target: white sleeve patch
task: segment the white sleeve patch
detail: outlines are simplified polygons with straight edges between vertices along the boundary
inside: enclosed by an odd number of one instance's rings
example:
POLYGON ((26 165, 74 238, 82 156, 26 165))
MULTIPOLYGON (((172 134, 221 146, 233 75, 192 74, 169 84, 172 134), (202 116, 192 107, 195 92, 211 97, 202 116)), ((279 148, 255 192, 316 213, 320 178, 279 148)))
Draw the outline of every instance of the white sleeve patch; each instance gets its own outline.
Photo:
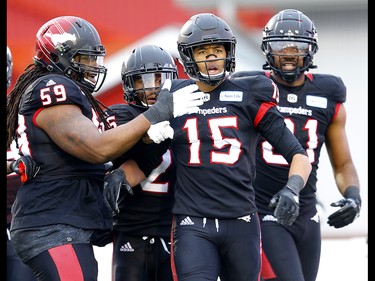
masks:
POLYGON ((306 97, 306 104, 309 106, 323 108, 327 108, 327 98, 323 97, 320 97, 308 95, 306 97))

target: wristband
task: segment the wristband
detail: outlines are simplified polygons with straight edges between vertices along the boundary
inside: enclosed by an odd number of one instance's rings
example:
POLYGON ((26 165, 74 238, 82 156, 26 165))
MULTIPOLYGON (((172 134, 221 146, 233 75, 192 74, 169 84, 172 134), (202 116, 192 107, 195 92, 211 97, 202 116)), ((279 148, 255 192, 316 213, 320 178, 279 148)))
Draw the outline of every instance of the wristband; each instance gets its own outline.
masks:
POLYGON ((289 178, 287 184, 286 182, 286 186, 290 189, 296 194, 298 195, 301 189, 302 190, 304 186, 304 181, 302 177, 299 175, 295 174, 290 177, 289 178))
POLYGON ((350 198, 358 200, 360 203, 361 205, 361 200, 360 191, 359 187, 355 186, 350 186, 348 187, 347 187, 344 193, 344 197, 347 199, 350 198))
POLYGON ((163 121, 169 120, 171 117, 168 113, 170 112, 168 111, 160 111, 158 107, 157 109, 156 103, 146 111, 143 113, 142 113, 144 116, 152 125, 160 122, 163 121))

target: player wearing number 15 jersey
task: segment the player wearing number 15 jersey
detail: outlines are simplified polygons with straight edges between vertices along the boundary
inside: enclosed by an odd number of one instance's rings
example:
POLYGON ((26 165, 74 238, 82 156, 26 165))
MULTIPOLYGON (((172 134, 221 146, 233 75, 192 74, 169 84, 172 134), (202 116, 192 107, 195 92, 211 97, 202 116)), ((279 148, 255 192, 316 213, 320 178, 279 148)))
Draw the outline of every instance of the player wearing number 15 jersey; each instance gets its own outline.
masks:
POLYGON ((308 177, 311 167, 305 152, 297 140, 285 125, 284 120, 277 109, 278 89, 271 80, 263 76, 228 79, 226 75, 234 71, 236 39, 228 25, 220 18, 212 14, 207 13, 196 15, 190 18, 181 29, 178 39, 178 49, 186 72, 191 79, 185 80, 179 79, 173 80, 171 89, 176 90, 195 83, 205 95, 205 102, 198 113, 171 120, 174 136, 171 143, 171 148, 175 158, 176 168, 175 203, 172 210, 174 217, 172 228, 173 234, 173 258, 172 262, 175 280, 216 280, 218 276, 223 281, 259 281, 260 265, 260 236, 259 221, 255 204, 253 181, 256 175, 255 158, 255 151, 259 136, 263 136, 278 149, 291 165, 289 181, 282 194, 276 196, 275 209, 276 216, 284 223, 289 223, 294 219, 289 215, 298 207, 294 202, 308 177))
POLYGON ((318 273, 321 245, 320 221, 316 207, 316 195, 317 173, 321 148, 325 144, 329 155, 338 189, 345 198, 332 205, 342 208, 327 218, 331 226, 339 228, 351 223, 359 215, 361 200, 359 193, 359 182, 355 167, 352 161, 345 131, 346 113, 344 105, 346 98, 346 87, 339 77, 326 74, 313 74, 305 71, 315 67, 313 57, 318 49, 316 28, 312 21, 300 11, 290 9, 281 11, 269 20, 263 31, 262 49, 268 62, 263 66, 266 72, 254 71, 236 73, 232 77, 259 75, 270 77, 278 86, 280 93, 278 108, 285 119, 286 125, 294 134, 307 152, 312 167, 312 171, 304 188, 300 193, 299 203, 300 207, 299 216, 291 226, 282 225, 277 222, 269 203, 274 194, 283 188, 288 179, 289 166, 278 150, 261 137, 256 150, 256 158, 257 176, 254 182, 256 201, 261 221, 262 242, 264 257, 262 276, 264 280, 293 281, 315 281, 318 273), (269 261, 273 271, 267 267, 269 261))

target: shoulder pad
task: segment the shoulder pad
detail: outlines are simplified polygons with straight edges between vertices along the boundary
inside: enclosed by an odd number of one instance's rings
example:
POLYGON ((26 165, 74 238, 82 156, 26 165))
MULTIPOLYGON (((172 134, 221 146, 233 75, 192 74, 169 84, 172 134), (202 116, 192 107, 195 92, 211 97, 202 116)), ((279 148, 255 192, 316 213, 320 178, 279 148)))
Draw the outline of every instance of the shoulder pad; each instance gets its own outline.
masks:
POLYGON ((107 107, 109 108, 104 111, 109 115, 113 115, 117 114, 117 113, 125 110, 125 107, 129 106, 125 104, 114 104, 107 107))
POLYGON ((61 84, 68 88, 78 88, 81 92, 80 88, 77 83, 76 83, 71 79, 63 75, 54 73, 53 73, 46 75, 39 78, 33 83, 36 87, 44 87, 56 85, 61 84))
POLYGON ((318 84, 320 89, 321 88, 327 93, 327 97, 328 97, 333 101, 339 103, 344 103, 346 100, 346 93, 347 93, 345 84, 344 83, 340 77, 328 74, 313 74, 311 79, 313 83, 318 84))
POLYGON ((145 111, 140 108, 136 107, 126 104, 116 104, 109 106, 106 112, 108 115, 108 117, 113 116, 115 116, 116 120, 116 122, 118 125, 126 123, 133 119, 145 111))
POLYGON ((249 76, 260 75, 265 75, 265 72, 263 71, 238 71, 231 74, 229 78, 236 78, 249 76))
POLYGON ((20 113, 27 110, 34 109, 51 106, 59 104, 76 104, 80 106, 86 102, 84 95, 78 85, 72 80, 61 74, 52 73, 41 77, 37 79, 28 86, 21 100, 19 108, 20 113), (49 89, 46 91, 44 91, 44 97, 40 93, 43 89, 49 89), (61 85, 64 89, 56 88, 57 85, 61 85), (62 99, 62 93, 66 96, 62 99), (56 95, 52 92, 56 90, 56 95))
POLYGON ((171 92, 173 92, 184 87, 196 83, 192 80, 188 79, 175 79, 171 80, 171 92))
POLYGON ((255 76, 249 76, 245 79, 248 79, 250 83, 250 92, 254 99, 255 100, 262 103, 263 102, 267 102, 278 103, 279 99, 279 91, 277 85, 269 78, 263 75, 257 75, 255 76))

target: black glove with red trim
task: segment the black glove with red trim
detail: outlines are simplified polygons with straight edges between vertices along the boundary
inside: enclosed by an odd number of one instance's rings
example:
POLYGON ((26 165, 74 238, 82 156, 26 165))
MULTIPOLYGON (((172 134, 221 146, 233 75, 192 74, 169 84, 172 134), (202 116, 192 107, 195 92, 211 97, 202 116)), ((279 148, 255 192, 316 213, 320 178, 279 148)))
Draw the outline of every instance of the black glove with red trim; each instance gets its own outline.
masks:
POLYGON ((21 156, 21 157, 17 159, 12 161, 9 166, 11 171, 16 173, 16 174, 20 175, 21 179, 22 182, 25 183, 32 179, 36 176, 40 169, 40 166, 33 160, 31 156, 21 156))

